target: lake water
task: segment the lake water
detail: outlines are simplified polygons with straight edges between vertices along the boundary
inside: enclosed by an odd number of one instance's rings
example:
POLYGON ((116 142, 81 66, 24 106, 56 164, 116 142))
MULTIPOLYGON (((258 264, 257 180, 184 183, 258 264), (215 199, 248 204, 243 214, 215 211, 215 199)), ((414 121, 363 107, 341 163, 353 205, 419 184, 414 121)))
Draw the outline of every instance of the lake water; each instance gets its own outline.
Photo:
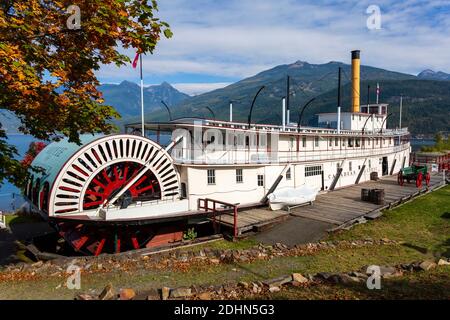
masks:
MULTIPOLYGON (((24 202, 24 200, 21 196, 21 192, 18 188, 6 181, 4 181, 0 188, 0 211, 13 211, 21 206, 24 202)), ((8 135, 8 143, 14 145, 17 149, 19 154, 18 159, 22 159, 25 153, 28 149, 31 142, 39 140, 31 136, 23 135, 8 135)))
MULTIPOLYGON (((0 211, 13 211, 19 208, 24 202, 24 200, 21 195, 21 191, 13 185, 5 181, 0 187, 0 211)), ((25 135, 10 135, 8 141, 10 144, 15 145, 18 150, 19 154, 18 158, 21 159, 25 153, 28 149, 30 143, 34 141, 38 141, 34 137, 25 135)), ((434 140, 411 140, 412 151, 418 151, 423 146, 428 146, 434 144, 434 140)), ((161 141, 161 143, 168 142, 170 137, 165 137, 160 140, 168 140, 166 141, 161 141)), ((156 140, 156 137, 149 137, 152 138, 156 140)))

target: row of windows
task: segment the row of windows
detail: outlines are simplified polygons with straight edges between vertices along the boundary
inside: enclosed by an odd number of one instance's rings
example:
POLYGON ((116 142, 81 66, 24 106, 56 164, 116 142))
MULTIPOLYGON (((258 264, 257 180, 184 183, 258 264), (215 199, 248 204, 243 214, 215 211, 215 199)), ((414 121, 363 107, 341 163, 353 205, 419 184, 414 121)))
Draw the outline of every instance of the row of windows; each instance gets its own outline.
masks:
MULTIPOLYGON (((208 169, 207 172, 207 181, 208 185, 215 185, 216 183, 216 173, 214 169, 208 169)), ((236 183, 240 184, 243 183, 243 169, 236 169, 236 183)), ((263 175, 259 175, 258 174, 257 179, 258 186, 264 186, 264 177, 263 175)), ((289 170, 289 176, 290 174, 290 168, 289 170)))
MULTIPOLYGON (((347 144, 348 147, 360 147, 365 145, 367 140, 367 145, 370 146, 371 144, 371 139, 367 139, 353 138, 348 138, 346 139, 342 139, 342 146, 345 146, 347 144)), ((387 140, 389 144, 392 144, 393 137, 386 139, 380 138, 374 138, 374 145, 379 145, 381 140, 381 144, 385 145, 387 140)), ((328 138, 328 144, 331 148, 334 144, 335 147, 339 147, 341 138, 328 138)), ((318 137, 314 137, 314 147, 319 147, 320 137, 316 136, 318 137)), ((307 147, 307 138, 302 136, 302 147, 305 148, 307 147)), ((293 149, 294 138, 291 138, 290 145, 291 149, 293 149)))
POLYGON ((306 167, 305 168, 305 177, 315 176, 322 175, 323 171, 322 166, 308 166, 306 167))

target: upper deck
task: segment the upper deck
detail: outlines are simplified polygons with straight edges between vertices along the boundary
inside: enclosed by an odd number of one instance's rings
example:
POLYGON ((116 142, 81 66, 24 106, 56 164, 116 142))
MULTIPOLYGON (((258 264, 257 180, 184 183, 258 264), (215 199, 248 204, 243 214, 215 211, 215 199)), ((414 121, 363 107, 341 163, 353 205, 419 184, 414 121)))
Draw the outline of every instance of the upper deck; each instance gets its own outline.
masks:
MULTIPOLYGON (((298 126, 291 123, 284 126, 265 124, 250 124, 207 119, 198 119, 186 118, 168 122, 145 123, 146 136, 150 136, 160 144, 167 144, 178 137, 183 136, 182 140, 172 151, 172 156, 178 165, 262 165, 284 163, 325 161, 330 160, 340 160, 348 158, 369 157, 380 156, 403 151, 410 149, 408 128, 396 129, 387 129, 381 124, 376 128, 372 126, 365 130, 339 130, 331 128, 310 127, 298 126)), ((126 126, 127 133, 140 133, 141 124, 130 124, 126 126)), ((356 114, 355 121, 359 121, 360 114, 356 114)))

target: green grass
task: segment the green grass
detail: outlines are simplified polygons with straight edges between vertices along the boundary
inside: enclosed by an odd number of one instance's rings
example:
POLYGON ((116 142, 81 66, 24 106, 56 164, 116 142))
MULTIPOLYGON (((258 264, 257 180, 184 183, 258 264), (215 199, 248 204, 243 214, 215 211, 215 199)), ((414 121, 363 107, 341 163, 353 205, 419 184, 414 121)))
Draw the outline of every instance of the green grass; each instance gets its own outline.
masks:
POLYGON ((450 299, 450 267, 439 267, 439 268, 428 272, 412 273, 400 278, 382 279, 380 290, 367 290, 366 283, 354 284, 347 284, 331 285, 321 284, 308 287, 291 287, 281 292, 264 296, 259 299, 288 299, 292 300, 299 299, 326 299, 330 300, 341 299, 446 299, 450 299))
MULTIPOLYGON (((446 187, 422 197, 393 210, 386 211, 380 219, 356 226, 349 231, 344 231, 330 236, 328 240, 347 240, 372 238, 377 239, 387 238, 403 242, 398 245, 377 245, 353 249, 328 249, 308 256, 286 257, 275 258, 269 261, 256 261, 252 263, 223 264, 216 266, 207 266, 191 267, 183 271, 170 269, 164 270, 133 270, 127 271, 119 270, 112 273, 100 274, 85 274, 82 278, 82 292, 92 289, 98 293, 110 281, 116 288, 131 287, 139 292, 143 292, 164 286, 172 287, 209 284, 216 285, 231 281, 257 281, 298 272, 305 274, 321 272, 341 272, 359 270, 362 266, 371 264, 380 265, 393 265, 443 256, 450 257, 450 187, 446 187)), ((35 281, 20 281, 0 283, 0 299, 22 298, 47 299, 57 298, 72 299, 76 292, 63 288, 55 289, 66 281, 62 278, 46 277, 35 281)), ((414 286, 408 287, 408 280, 393 280, 393 289, 396 293, 391 295, 385 291, 376 292, 379 298, 400 297, 403 291, 405 296, 420 298, 420 294, 413 294, 413 288, 424 288, 428 297, 442 297, 442 284, 449 284, 450 268, 444 268, 438 272, 413 276, 414 286), (432 288, 435 281, 436 289, 434 296, 432 288)), ((207 247, 214 249, 244 249, 256 244, 251 238, 237 242, 220 241, 189 249, 198 250, 207 247)), ((365 298, 373 294, 350 288, 341 288, 342 298, 353 297, 365 298)), ((317 293, 312 292, 310 297, 320 297, 333 298, 338 289, 321 288, 317 293)), ((310 296, 298 293, 298 289, 293 289, 287 293, 287 298, 306 298, 310 296)))
POLYGON ((349 231, 341 232, 330 237, 331 240, 341 240, 364 239, 368 237, 375 239, 389 238, 391 240, 404 241, 405 245, 420 251, 430 253, 438 257, 442 255, 450 258, 450 187, 446 187, 415 200, 393 210, 387 211, 381 218, 366 224, 359 225, 349 231))

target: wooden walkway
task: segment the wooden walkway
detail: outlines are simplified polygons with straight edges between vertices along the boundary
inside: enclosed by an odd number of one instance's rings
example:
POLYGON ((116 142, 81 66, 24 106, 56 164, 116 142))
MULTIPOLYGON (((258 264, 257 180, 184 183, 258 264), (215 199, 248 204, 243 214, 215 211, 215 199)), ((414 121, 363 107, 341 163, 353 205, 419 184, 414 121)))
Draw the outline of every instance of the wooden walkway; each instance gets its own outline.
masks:
MULTIPOLYGON (((370 219, 374 219, 380 216, 382 210, 396 206, 421 194, 427 192, 426 186, 419 190, 414 183, 408 184, 407 182, 403 187, 398 185, 396 176, 383 177, 380 181, 371 181, 347 187, 319 195, 313 205, 306 206, 291 210, 291 215, 325 222, 333 224, 342 228, 351 225, 361 218, 370 219), (367 202, 361 201, 361 188, 378 189, 385 189, 385 205, 377 205, 367 202)), ((443 181, 442 174, 432 175, 429 190, 432 190, 441 186, 443 181)))
MULTIPOLYGON (((394 207, 428 191, 425 187, 419 190, 414 183, 409 184, 405 182, 403 187, 398 185, 397 180, 397 176, 388 176, 376 181, 371 181, 335 190, 335 191, 319 194, 313 205, 308 205, 292 209, 289 214, 287 211, 272 211, 267 207, 253 208, 243 208, 238 211, 237 222, 238 235, 250 231, 259 231, 263 230, 269 226, 280 223, 288 219, 289 215, 328 223, 336 226, 333 230, 344 228, 352 225, 360 219, 374 219, 380 216, 382 210, 394 207), (367 202, 361 200, 361 188, 378 189, 385 189, 385 205, 377 205, 367 202)), ((233 228, 233 214, 223 214, 216 216, 216 222, 227 228, 233 228)), ((431 177, 429 191, 442 186, 443 181, 442 174, 436 174, 431 177)))
MULTIPOLYGON (((285 211, 273 211, 265 207, 263 208, 248 209, 243 211, 238 211, 237 224, 238 234, 240 235, 245 232, 252 231, 259 231, 265 227, 283 221, 289 217, 289 213, 285 211)), ((216 221, 225 227, 229 227, 233 228, 233 214, 223 214, 216 217, 216 221)))

